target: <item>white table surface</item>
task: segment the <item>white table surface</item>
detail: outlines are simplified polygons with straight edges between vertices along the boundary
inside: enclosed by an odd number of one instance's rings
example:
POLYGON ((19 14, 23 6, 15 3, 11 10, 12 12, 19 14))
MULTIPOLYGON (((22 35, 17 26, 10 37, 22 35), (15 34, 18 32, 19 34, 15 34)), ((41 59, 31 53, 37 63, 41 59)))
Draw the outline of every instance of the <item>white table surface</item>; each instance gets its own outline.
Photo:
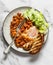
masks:
POLYGON ((2 29, 3 19, 4 21, 6 14, 7 16, 7 12, 13 10, 15 8, 22 6, 30 6, 34 8, 36 8, 43 11, 45 10, 43 9, 47 9, 49 11, 50 17, 49 22, 53 22, 53 0, 0 0, 0 65, 53 65, 53 28, 52 30, 53 27, 51 27, 49 34, 49 36, 47 42, 43 47, 39 54, 33 55, 25 54, 17 52, 12 49, 11 49, 9 54, 6 56, 3 54, 3 52, 7 46, 7 45, 2 36, 2 32, 1 27, 2 29))

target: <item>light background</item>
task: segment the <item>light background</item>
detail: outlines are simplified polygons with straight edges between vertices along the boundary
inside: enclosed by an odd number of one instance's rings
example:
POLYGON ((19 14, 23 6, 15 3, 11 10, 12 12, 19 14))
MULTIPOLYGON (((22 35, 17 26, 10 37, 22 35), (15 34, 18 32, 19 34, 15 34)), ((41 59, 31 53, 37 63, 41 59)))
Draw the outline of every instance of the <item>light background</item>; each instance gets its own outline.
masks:
POLYGON ((23 6, 30 6, 34 8, 38 9, 44 12, 45 9, 47 9, 50 15, 50 19, 49 17, 48 21, 53 23, 53 0, 0 0, 0 65, 53 65, 53 25, 51 28, 49 32, 49 35, 47 43, 45 44, 39 54, 34 55, 32 56, 33 55, 24 54, 17 52, 12 49, 11 50, 6 59, 4 59, 5 55, 4 56, 3 52, 7 46, 5 43, 5 41, 4 43, 2 37, 1 32, 1 28, 3 23, 3 19, 4 20, 6 15, 7 15, 7 11, 10 11, 18 7, 23 6), (4 12, 5 10, 6 12, 4 12))

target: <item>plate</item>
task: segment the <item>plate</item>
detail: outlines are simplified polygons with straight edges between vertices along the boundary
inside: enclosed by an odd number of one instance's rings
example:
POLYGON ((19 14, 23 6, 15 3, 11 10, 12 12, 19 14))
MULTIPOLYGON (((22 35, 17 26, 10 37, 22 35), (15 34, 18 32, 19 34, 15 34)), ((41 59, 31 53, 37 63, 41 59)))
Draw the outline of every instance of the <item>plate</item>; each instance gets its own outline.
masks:
MULTIPOLYGON (((3 35, 7 43, 10 44, 12 40, 11 36, 10 35, 10 24, 13 16, 17 14, 19 12, 23 13, 25 10, 30 9, 32 8, 30 7, 23 6, 25 7, 20 7, 15 9, 8 14, 5 19, 3 24, 3 28, 2 32, 3 30, 3 35)), ((17 48, 14 43, 14 41, 12 47, 12 48, 17 51, 25 53, 28 53, 28 51, 26 51, 21 48, 17 48)), ((48 31, 44 39, 44 44, 46 42, 48 35, 48 31)), ((40 10, 34 9, 38 11, 40 10)), ((46 20, 46 19, 45 18, 45 20, 46 20)))

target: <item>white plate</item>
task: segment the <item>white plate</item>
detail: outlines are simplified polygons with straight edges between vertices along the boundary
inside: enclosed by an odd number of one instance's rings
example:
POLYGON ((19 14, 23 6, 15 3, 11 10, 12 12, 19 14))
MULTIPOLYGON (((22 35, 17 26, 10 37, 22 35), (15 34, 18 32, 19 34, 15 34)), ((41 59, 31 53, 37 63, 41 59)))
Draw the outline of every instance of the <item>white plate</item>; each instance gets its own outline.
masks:
MULTIPOLYGON (((3 28, 3 35, 8 44, 10 44, 12 40, 11 36, 10 35, 10 24, 13 16, 17 14, 19 12, 23 13, 25 10, 30 8, 32 7, 21 7, 17 8, 10 12, 6 17, 4 21, 3 28)), ((16 50, 17 51, 25 53, 28 53, 28 51, 26 51, 21 48, 17 48, 14 43, 13 44, 12 48, 16 50)), ((44 41, 45 39, 44 43, 46 41, 48 34, 46 35, 44 41)), ((37 10, 36 8, 35 10, 37 10)))

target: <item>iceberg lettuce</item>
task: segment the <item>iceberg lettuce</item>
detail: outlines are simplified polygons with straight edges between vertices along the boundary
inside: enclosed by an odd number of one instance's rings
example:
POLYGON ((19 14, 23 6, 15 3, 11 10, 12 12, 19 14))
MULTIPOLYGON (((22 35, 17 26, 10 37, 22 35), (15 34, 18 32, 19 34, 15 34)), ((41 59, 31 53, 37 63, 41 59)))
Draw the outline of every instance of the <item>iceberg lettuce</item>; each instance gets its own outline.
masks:
POLYGON ((48 26, 49 26, 44 17, 42 13, 43 12, 40 12, 34 9, 28 9, 23 13, 24 17, 28 19, 29 18, 31 20, 33 20, 31 21, 35 23, 35 26, 37 26, 39 30, 40 33, 45 33, 47 30, 48 26))

